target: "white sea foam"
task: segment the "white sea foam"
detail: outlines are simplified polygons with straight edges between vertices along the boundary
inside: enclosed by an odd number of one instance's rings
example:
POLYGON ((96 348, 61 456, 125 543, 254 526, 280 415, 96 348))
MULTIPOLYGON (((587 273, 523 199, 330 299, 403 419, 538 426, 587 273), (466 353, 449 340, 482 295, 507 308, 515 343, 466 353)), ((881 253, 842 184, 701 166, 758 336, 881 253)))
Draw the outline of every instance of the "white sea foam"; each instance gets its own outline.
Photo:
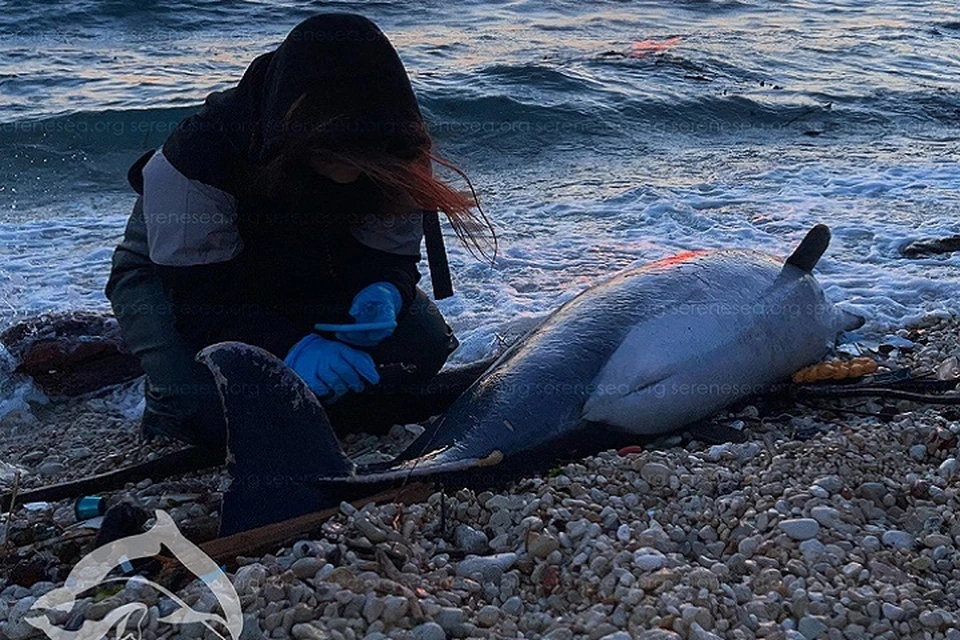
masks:
POLYGON ((955 225, 960 208, 954 186, 960 183, 960 167, 938 163, 912 165, 809 167, 781 168, 738 178, 736 184, 717 183, 651 191, 648 187, 632 189, 605 201, 563 207, 569 214, 549 225, 543 225, 544 211, 529 214, 538 227, 551 229, 532 237, 522 232, 522 215, 517 213, 509 234, 503 235, 503 254, 493 269, 475 265, 460 247, 450 244, 458 296, 439 305, 463 339, 465 349, 456 358, 466 360, 491 353, 506 321, 512 317, 542 316, 583 289, 622 268, 665 257, 685 249, 743 247, 788 256, 810 226, 823 221, 832 227, 833 243, 815 270, 830 299, 867 317, 866 333, 884 333, 932 313, 960 313, 960 255, 947 255, 907 261, 898 252, 903 243, 922 237, 945 237, 957 233, 955 225))
MULTIPOLYGON (((960 296, 960 254, 906 261, 898 249, 912 238, 952 236, 959 204, 954 185, 960 184, 960 167, 934 162, 892 166, 837 163, 829 167, 798 165, 681 186, 660 183, 632 188, 605 199, 545 203, 504 201, 499 207, 501 253, 493 265, 475 260, 453 238, 447 242, 457 295, 438 304, 459 336, 462 345, 450 363, 467 362, 495 354, 572 296, 618 271, 689 249, 733 247, 750 248, 785 256, 790 253, 811 225, 824 221, 832 227, 834 240, 815 271, 830 298, 867 317, 867 333, 883 334, 930 313, 956 313, 960 296)), ((43 311, 73 309, 110 309, 103 292, 112 252, 125 224, 125 214, 100 215, 92 211, 71 218, 0 225, 0 300, 3 325, 43 311)), ((25 410, 36 392, 18 386, 0 406, 0 415, 25 410)), ((138 403, 133 394, 118 404, 138 403)), ((430 291, 429 275, 420 285, 430 291)), ((131 415, 143 407, 127 406, 131 415)))
MULTIPOLYGON (((960 184, 960 167, 931 163, 889 167, 780 168, 721 181, 674 188, 639 187, 603 201, 524 205, 503 213, 510 227, 501 229, 501 253, 493 266, 475 260, 453 240, 447 241, 458 295, 439 304, 467 345, 478 341, 493 345, 493 336, 514 318, 543 316, 581 290, 623 268, 694 248, 747 247, 786 256, 813 223, 827 222, 835 238, 816 272, 831 298, 853 304, 868 314, 870 327, 888 329, 924 312, 954 308, 960 292, 960 256, 950 255, 917 260, 900 258, 899 246, 916 237, 941 237, 955 233, 955 217, 943 213, 957 211, 956 184, 960 184), (477 331, 488 338, 471 337, 477 331)), ((103 291, 113 247, 121 235, 126 215, 89 216, 0 225, 0 297, 3 323, 44 311, 78 308, 109 309, 103 291)), ((421 285, 429 290, 429 276, 421 285)))

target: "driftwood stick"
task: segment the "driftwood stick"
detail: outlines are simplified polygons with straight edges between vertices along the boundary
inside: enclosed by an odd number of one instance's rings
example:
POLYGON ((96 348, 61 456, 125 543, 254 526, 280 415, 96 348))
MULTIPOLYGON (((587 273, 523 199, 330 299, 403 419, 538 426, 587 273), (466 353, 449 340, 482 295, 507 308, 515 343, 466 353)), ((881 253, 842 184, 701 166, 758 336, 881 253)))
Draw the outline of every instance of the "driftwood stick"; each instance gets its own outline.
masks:
MULTIPOLYGON (((493 359, 452 368, 442 372, 426 383, 398 388, 373 388, 368 399, 356 400, 347 398, 330 407, 330 419, 339 431, 369 431, 377 427, 385 429, 396 423, 419 422, 442 412, 489 367, 493 359)), ((154 460, 90 477, 35 489, 21 493, 20 502, 53 501, 122 488, 126 483, 139 481, 148 478, 155 480, 224 464, 224 457, 197 447, 189 447, 154 460)), ((0 511, 5 511, 10 506, 11 494, 1 494, 0 499, 0 511)))
POLYGON ((21 472, 18 470, 15 474, 9 501, 9 504, 5 507, 8 512, 4 525, 4 529, 2 539, 2 550, 5 552, 10 543, 9 538, 9 534, 18 495, 21 472))
MULTIPOLYGON (((192 447, 168 454, 157 459, 89 477, 21 492, 18 499, 21 503, 45 501, 49 502, 101 492, 119 489, 129 482, 136 482, 148 478, 156 480, 220 465, 224 463, 223 457, 209 450, 192 447)), ((13 498, 13 493, 0 495, 0 510, 8 510, 13 498)))
MULTIPOLYGON (((338 506, 320 511, 213 540, 200 546, 203 552, 213 559, 218 565, 225 564, 231 568, 235 567, 237 557, 242 556, 254 557, 270 552, 310 535, 318 530, 325 521, 340 511, 338 506)), ((360 508, 371 501, 377 504, 396 502, 403 504, 412 504, 426 499, 432 492, 431 486, 423 483, 413 483, 403 487, 391 489, 351 502, 355 507, 360 508)))

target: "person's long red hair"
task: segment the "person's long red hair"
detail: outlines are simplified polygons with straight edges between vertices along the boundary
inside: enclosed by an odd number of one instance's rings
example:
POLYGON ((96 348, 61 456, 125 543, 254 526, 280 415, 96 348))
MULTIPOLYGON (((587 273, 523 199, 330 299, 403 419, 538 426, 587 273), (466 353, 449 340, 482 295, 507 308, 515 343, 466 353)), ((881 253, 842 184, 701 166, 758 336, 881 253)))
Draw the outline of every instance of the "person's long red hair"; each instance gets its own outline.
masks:
POLYGON ((483 211, 472 183, 466 174, 452 163, 428 150, 421 151, 422 155, 412 161, 379 154, 340 152, 324 150, 314 153, 324 161, 359 170, 385 191, 387 198, 393 197, 399 202, 410 199, 423 210, 442 212, 447 218, 458 237, 471 252, 491 259, 496 255, 497 241, 495 231, 483 211), (434 175, 431 163, 436 163, 461 177, 467 185, 468 192, 458 191, 434 175))
POLYGON ((318 123, 306 114, 310 108, 303 108, 305 95, 290 106, 285 119, 291 131, 300 131, 299 135, 288 134, 282 151, 259 170, 254 182, 262 191, 271 192, 284 183, 295 168, 301 168, 315 160, 328 164, 357 169, 368 177, 384 191, 384 200, 402 206, 407 203, 428 211, 440 211, 446 216, 459 239, 471 253, 492 260, 497 253, 497 238, 494 228, 484 213, 472 183, 462 170, 433 152, 432 142, 418 113, 404 128, 385 128, 386 134, 380 137, 369 135, 360 142, 343 135, 342 131, 354 131, 336 117, 318 123), (432 167, 433 162, 458 175, 466 184, 468 192, 458 191, 434 175, 432 167))

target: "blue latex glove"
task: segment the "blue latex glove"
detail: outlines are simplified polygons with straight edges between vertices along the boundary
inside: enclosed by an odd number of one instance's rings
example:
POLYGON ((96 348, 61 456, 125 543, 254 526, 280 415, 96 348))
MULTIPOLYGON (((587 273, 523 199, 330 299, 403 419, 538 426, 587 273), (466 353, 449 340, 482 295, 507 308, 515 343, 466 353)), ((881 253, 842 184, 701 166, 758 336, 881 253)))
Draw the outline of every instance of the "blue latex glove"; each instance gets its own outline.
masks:
POLYGON ((377 282, 362 289, 354 298, 349 313, 358 323, 387 323, 388 327, 382 329, 363 331, 341 331, 334 334, 338 340, 357 346, 372 347, 391 335, 396 327, 396 318, 401 308, 402 302, 401 296, 397 288, 392 284, 385 282, 377 282))
POLYGON ((315 334, 309 334, 292 347, 284 360, 285 364, 296 372, 319 397, 324 398, 329 397, 330 401, 336 400, 348 391, 360 392, 367 384, 377 384, 380 378, 373 360, 368 353, 354 349, 339 342, 325 339, 315 334))

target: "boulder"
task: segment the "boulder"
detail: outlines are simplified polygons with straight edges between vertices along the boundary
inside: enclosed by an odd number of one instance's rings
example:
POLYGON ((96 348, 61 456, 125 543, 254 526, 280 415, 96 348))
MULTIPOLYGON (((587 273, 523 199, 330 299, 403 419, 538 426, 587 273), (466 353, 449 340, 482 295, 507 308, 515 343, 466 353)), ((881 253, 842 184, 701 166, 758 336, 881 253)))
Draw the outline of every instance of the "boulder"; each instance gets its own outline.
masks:
POLYGON ((913 241, 901 247, 900 252, 905 258, 916 259, 941 254, 954 252, 960 250, 960 235, 956 235, 940 239, 925 239, 913 241))
POLYGON ((0 344, 12 355, 15 365, 14 372, 30 376, 37 387, 50 396, 78 396, 139 377, 143 372, 136 357, 130 353, 123 340, 116 320, 112 315, 82 311, 44 314, 21 321, 0 333, 0 344))

